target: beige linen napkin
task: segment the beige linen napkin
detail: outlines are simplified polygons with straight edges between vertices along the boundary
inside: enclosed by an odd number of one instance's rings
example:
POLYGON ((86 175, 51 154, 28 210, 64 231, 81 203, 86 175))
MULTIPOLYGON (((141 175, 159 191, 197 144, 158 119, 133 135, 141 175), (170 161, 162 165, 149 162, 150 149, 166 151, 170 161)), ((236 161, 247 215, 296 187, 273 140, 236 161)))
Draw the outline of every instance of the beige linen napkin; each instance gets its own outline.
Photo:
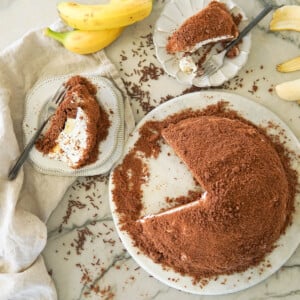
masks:
MULTIPOLYGON (((51 76, 88 72, 106 77, 113 81, 123 94, 125 113, 125 139, 134 126, 134 120, 124 86, 115 67, 108 59, 103 51, 87 56, 73 54, 65 49, 55 41, 43 36, 41 29, 27 33, 21 40, 15 43, 0 54, 0 292, 0 299, 57 299, 56 292, 52 281, 46 270, 43 260, 40 254, 46 244, 47 236, 46 222, 49 216, 75 178, 71 177, 59 177, 39 174, 27 161, 17 179, 11 182, 6 179, 10 167, 24 146, 22 142, 23 137, 22 124, 24 109, 24 101, 26 94, 38 80, 51 76)), ((59 22, 52 27, 57 30, 63 26, 59 22)))

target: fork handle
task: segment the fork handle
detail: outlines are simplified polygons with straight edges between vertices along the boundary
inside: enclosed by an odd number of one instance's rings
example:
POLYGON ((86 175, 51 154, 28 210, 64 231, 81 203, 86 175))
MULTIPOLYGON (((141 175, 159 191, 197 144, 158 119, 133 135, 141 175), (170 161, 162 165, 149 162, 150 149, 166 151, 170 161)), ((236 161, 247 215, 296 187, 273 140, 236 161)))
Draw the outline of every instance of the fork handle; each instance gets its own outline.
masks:
POLYGON ((10 170, 8 175, 8 179, 10 180, 14 180, 17 176, 21 167, 27 158, 29 154, 30 151, 34 145, 39 136, 44 128, 48 121, 48 119, 46 119, 32 137, 22 152, 12 168, 10 170))
POLYGON ((248 34, 257 24, 260 21, 274 8, 272 5, 267 5, 249 24, 242 30, 237 38, 229 43, 230 44, 227 44, 224 50, 228 51, 231 49, 242 40, 242 38, 248 34))

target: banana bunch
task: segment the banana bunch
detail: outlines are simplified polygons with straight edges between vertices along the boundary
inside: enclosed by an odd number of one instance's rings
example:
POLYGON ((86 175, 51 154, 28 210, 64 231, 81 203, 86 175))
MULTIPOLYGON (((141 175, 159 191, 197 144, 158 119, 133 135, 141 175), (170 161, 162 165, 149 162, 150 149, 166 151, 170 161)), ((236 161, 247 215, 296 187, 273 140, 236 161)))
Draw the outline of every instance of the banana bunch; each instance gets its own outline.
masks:
POLYGON ((121 33, 124 28, 147 17, 151 13, 152 7, 152 0, 110 0, 110 2, 106 4, 89 5, 72 2, 64 2, 58 3, 57 8, 60 17, 66 24, 74 29, 74 30, 63 32, 56 32, 48 28, 45 29, 44 34, 62 43, 65 48, 75 53, 82 54, 87 54, 96 52, 104 48, 113 42, 121 33))

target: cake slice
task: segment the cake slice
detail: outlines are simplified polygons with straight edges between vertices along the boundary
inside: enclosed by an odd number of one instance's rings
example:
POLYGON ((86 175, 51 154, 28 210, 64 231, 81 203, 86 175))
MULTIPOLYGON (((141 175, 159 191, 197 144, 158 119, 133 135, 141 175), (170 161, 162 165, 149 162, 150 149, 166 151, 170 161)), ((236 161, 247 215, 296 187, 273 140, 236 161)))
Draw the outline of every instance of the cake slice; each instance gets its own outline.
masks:
POLYGON ((169 38, 167 42, 166 49, 168 53, 185 52, 193 52, 207 44, 223 41, 229 41, 237 37, 239 33, 237 26, 235 23, 231 14, 228 10, 225 4, 215 1, 211 1, 208 6, 186 20, 169 38))
POLYGON ((96 160, 98 156, 98 150, 99 138, 98 134, 101 120, 101 110, 96 98, 97 88, 85 78, 80 76, 74 76, 68 80, 65 84, 68 90, 64 99, 57 109, 54 115, 50 120, 50 124, 44 135, 37 141, 36 148, 41 152, 51 158, 67 163, 69 167, 76 169, 81 167, 96 160))

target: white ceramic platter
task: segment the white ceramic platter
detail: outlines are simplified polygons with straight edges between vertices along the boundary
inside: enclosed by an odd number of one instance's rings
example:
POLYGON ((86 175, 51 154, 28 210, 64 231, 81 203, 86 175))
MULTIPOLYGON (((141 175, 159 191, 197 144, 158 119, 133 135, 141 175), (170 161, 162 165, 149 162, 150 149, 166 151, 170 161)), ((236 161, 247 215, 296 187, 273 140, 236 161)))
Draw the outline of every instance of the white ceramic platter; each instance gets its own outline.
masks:
MULTIPOLYGON (((110 80, 96 75, 84 74, 80 74, 89 79, 98 89, 96 97, 100 104, 108 113, 111 124, 107 138, 99 144, 99 157, 97 161, 91 164, 78 169, 72 169, 64 162, 52 159, 38 151, 34 146, 29 157, 35 168, 42 173, 53 175, 68 176, 88 176, 101 174, 107 172, 112 166, 121 156, 124 144, 124 119, 122 95, 110 80)), ((40 124, 41 118, 44 114, 45 103, 54 95, 58 87, 69 79, 72 75, 49 78, 37 83, 27 95, 25 103, 25 114, 23 122, 24 142, 26 145, 40 124)))
MULTIPOLYGON (((256 267, 250 268, 244 272, 230 275, 219 276, 217 280, 213 279, 203 286, 199 284, 193 284, 193 279, 188 276, 183 276, 170 269, 165 269, 159 264, 154 263, 150 258, 142 254, 140 250, 133 245, 133 241, 126 231, 121 230, 120 216, 117 212, 112 193, 114 186, 112 181, 113 171, 110 178, 110 204, 115 224, 123 244, 139 265, 157 279, 170 286, 186 292, 204 295, 215 295, 226 294, 246 289, 264 280, 280 268, 290 257, 296 249, 300 241, 300 194, 298 193, 296 199, 296 210, 293 217, 293 223, 280 238, 277 243, 277 247, 265 259, 271 265, 266 268, 266 263, 262 263, 256 267)), ((139 137, 139 128, 146 122, 150 120, 162 120, 171 115, 188 108, 195 109, 202 109, 221 100, 229 102, 228 108, 235 110, 241 115, 255 124, 268 128, 269 121, 277 125, 267 130, 269 134, 278 134, 283 131, 286 138, 280 135, 286 146, 299 157, 300 151, 300 145, 298 140, 287 126, 273 113, 264 107, 241 96, 222 92, 196 92, 179 97, 167 102, 150 112, 139 124, 125 146, 124 156, 128 153, 139 137)), ((167 206, 165 198, 186 195, 188 190, 195 190, 195 184, 191 175, 185 166, 180 161, 168 145, 162 144, 161 152, 157 159, 142 159, 148 165, 150 174, 146 184, 142 185, 143 193, 143 203, 144 209, 141 215, 155 214, 167 206)), ((292 166, 300 175, 300 163, 296 158, 292 160, 292 166)))
MULTIPOLYGON (((217 72, 208 78, 204 77, 195 76, 195 72, 189 73, 183 72, 179 66, 179 62, 184 53, 180 52, 175 54, 169 54, 166 50, 167 39, 184 21, 205 7, 209 4, 210 0, 172 0, 166 4, 161 14, 156 23, 153 38, 157 57, 166 72, 173 77, 174 77, 181 83, 188 85, 194 85, 200 87, 218 86, 222 84, 226 81, 234 77, 247 61, 251 46, 251 34, 247 35, 239 46, 240 54, 234 58, 229 58, 225 57, 224 64, 217 72)), ((243 21, 246 19, 245 15, 241 8, 230 0, 223 0, 219 2, 225 3, 230 11, 235 15, 241 14, 243 17, 243 21)), ((240 29, 244 25, 242 21, 238 28, 240 29)), ((219 48, 221 44, 216 44, 214 48, 219 48)))

